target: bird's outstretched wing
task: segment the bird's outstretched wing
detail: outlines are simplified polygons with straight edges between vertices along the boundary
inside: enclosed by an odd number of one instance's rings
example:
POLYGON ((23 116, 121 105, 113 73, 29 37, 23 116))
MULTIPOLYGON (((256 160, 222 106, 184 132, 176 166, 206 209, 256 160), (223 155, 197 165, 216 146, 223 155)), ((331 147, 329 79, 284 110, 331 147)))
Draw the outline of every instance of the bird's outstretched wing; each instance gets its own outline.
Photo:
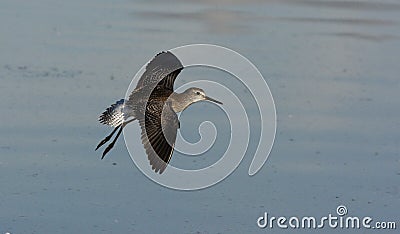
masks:
POLYGON ((152 85, 163 88, 173 91, 173 86, 176 78, 183 68, 183 66, 177 57, 169 51, 165 52, 163 51, 155 56, 147 65, 145 71, 139 80, 137 84, 136 89, 146 86, 152 85))
POLYGON ((139 123, 142 129, 141 138, 147 155, 153 170, 159 173, 163 173, 169 162, 173 153, 178 127, 179 129, 179 120, 169 103, 159 102, 150 102, 147 105, 144 119, 139 119, 139 123))

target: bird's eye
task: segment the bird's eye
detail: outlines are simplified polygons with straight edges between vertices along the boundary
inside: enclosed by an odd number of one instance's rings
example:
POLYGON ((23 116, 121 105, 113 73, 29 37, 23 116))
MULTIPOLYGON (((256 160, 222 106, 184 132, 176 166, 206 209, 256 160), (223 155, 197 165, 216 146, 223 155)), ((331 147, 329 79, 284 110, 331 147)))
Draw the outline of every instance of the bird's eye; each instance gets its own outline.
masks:
POLYGON ((197 95, 200 95, 200 92, 196 92, 197 95))

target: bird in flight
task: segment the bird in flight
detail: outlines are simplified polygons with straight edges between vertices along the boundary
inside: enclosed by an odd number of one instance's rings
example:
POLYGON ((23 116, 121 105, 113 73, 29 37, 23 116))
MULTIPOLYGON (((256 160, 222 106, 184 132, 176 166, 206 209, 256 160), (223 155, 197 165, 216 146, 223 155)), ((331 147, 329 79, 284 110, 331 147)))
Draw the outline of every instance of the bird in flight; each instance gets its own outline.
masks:
POLYGON ((99 118, 100 123, 114 127, 114 130, 97 145, 96 150, 109 141, 117 130, 119 131, 111 143, 107 146, 102 155, 102 160, 113 147, 125 126, 131 122, 138 120, 141 130, 141 139, 152 168, 156 173, 163 173, 167 166, 173 153, 178 128, 180 128, 180 124, 177 114, 185 109, 190 105, 199 101, 210 101, 221 105, 223 103, 207 96, 202 89, 194 87, 188 89, 181 93, 174 92, 173 86, 177 77, 184 67, 176 56, 172 53, 168 51, 157 54, 146 66, 145 71, 139 80, 136 87, 132 92, 127 100, 122 99, 113 104, 102 113, 99 118))

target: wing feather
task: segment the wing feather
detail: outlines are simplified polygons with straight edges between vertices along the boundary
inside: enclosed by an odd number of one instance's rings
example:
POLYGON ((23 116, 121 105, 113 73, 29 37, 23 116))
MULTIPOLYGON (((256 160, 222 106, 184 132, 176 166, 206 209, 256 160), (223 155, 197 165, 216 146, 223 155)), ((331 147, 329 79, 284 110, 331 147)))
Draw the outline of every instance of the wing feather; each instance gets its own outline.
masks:
POLYGON ((137 84, 136 89, 151 85, 156 85, 173 91, 173 86, 176 78, 183 68, 183 66, 180 61, 175 55, 168 51, 164 52, 164 51, 155 56, 147 65, 145 71, 139 80, 137 84))
POLYGON ((179 129, 179 121, 176 114, 168 103, 158 102, 148 103, 146 110, 145 118, 138 120, 142 130, 142 144, 143 144, 147 155, 153 170, 161 174, 166 168, 171 158, 174 148, 178 127, 179 129))

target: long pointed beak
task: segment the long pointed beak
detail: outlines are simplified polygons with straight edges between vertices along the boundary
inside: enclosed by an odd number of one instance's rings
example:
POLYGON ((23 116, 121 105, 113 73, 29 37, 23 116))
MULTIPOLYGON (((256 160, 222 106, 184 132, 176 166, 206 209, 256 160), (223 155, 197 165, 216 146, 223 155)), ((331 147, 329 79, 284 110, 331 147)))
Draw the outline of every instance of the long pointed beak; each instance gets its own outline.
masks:
POLYGON ((205 98, 205 100, 213 102, 218 104, 223 105, 223 103, 214 99, 207 96, 203 97, 205 98))

